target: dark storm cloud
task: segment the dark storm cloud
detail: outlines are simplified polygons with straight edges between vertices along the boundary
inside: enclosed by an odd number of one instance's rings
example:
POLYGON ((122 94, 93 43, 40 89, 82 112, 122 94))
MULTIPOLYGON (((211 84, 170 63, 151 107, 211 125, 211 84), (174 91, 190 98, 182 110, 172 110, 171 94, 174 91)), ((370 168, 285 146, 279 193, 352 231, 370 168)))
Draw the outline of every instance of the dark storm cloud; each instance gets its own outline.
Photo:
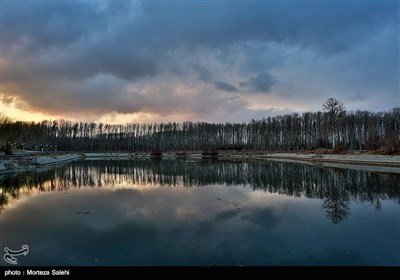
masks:
POLYGON ((223 91, 230 92, 238 92, 239 90, 234 86, 226 82, 218 81, 217 80, 214 84, 215 88, 223 91))
POLYGON ((5 4, 2 18, 4 32, 3 37, 6 56, 7 55, 13 59, 17 57, 23 62, 19 65, 22 69, 27 64, 35 68, 35 75, 66 77, 73 79, 81 79, 99 74, 111 74, 129 80, 133 80, 140 76, 152 75, 156 74, 156 53, 147 46, 135 29, 135 23, 131 19, 134 15, 135 7, 127 2, 110 3, 106 2, 98 4, 89 2, 77 3, 70 2, 56 3, 41 3, 23 4, 14 3, 5 4), (132 33, 128 34, 127 26, 132 26, 132 33))
POLYGON ((269 93, 273 85, 277 84, 277 81, 275 77, 268 73, 261 73, 256 76, 251 78, 246 82, 242 82, 241 81, 240 86, 249 88, 250 90, 254 92, 269 93))
MULTIPOLYGON (((389 101, 398 93, 398 84, 395 78, 399 75, 398 54, 398 3, 350 2, 293 2, 287 3, 267 2, 227 2, 221 1, 159 2, 143 1, 91 2, 7 2, 2 4, 2 62, 5 66, 3 73, 3 100, 18 96, 26 108, 50 112, 61 110, 66 113, 91 111, 100 114, 117 111, 125 113, 138 111, 171 113, 178 112, 180 107, 188 106, 188 111, 205 112, 204 108, 212 108, 217 112, 236 110, 246 110, 246 102, 226 103, 223 96, 211 91, 207 97, 204 91, 207 84, 220 91, 242 93, 235 86, 224 81, 242 82, 243 91, 269 93, 272 87, 284 86, 280 76, 274 77, 268 74, 272 67, 280 68, 280 73, 285 73, 293 68, 300 73, 311 70, 309 63, 315 63, 317 67, 325 63, 324 77, 330 77, 332 85, 344 85, 336 89, 341 91, 351 83, 351 96, 360 95, 364 90, 379 87, 389 101), (182 98, 175 88, 161 89, 172 75, 182 83, 192 83, 198 92, 182 98), (295 64, 304 49, 313 54, 311 61, 295 64), (372 40, 386 29, 390 31, 388 36, 379 41, 372 40), (367 46, 372 39, 371 50, 357 51, 360 46, 367 46), (265 43, 277 46, 271 53, 264 48, 265 43), (254 52, 246 48, 251 42, 254 52), (380 43, 392 47, 380 48, 380 43), (373 64, 365 68, 366 60, 373 64), (195 81, 207 82, 202 84, 195 81)), ((316 82, 322 79, 322 75, 313 77, 316 82)), ((282 95, 291 95, 292 89, 282 95)), ((302 94, 301 90, 296 90, 296 94, 302 94)))
POLYGON ((193 68, 193 70, 197 73, 199 81, 200 80, 206 82, 210 82, 212 79, 212 75, 209 70, 208 71, 206 67, 199 65, 194 65, 193 68))
POLYGON ((286 41, 307 46, 316 46, 327 51, 338 51, 346 49, 366 37, 374 29, 379 28, 379 24, 396 15, 396 4, 362 3, 349 3, 319 2, 313 3, 295 2, 285 3, 257 2, 249 4, 244 1, 232 3, 224 2, 207 2, 198 1, 187 3, 165 3, 143 2, 143 11, 147 16, 143 22, 145 29, 155 32, 160 31, 164 42, 179 45, 183 43, 192 46, 204 45, 211 46, 219 46, 248 40, 271 41, 286 41))

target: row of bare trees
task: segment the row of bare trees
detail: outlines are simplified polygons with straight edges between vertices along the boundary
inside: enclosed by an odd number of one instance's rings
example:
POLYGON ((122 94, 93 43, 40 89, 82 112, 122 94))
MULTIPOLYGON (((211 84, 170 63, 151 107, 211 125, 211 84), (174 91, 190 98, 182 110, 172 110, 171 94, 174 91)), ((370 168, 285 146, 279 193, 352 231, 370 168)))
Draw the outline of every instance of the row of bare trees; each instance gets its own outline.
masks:
POLYGON ((283 150, 311 150, 321 148, 334 148, 358 150, 367 150, 385 149, 391 152, 400 149, 400 108, 395 108, 387 112, 352 111, 346 112, 342 109, 334 111, 329 108, 322 112, 308 112, 301 114, 296 113, 257 120, 253 120, 249 123, 210 123, 198 122, 137 124, 115 125, 99 123, 74 123, 65 120, 51 121, 43 121, 39 123, 14 121, 0 115, 0 145, 4 146, 8 141, 15 146, 31 149, 55 149, 67 151, 132 151, 226 149, 283 150))

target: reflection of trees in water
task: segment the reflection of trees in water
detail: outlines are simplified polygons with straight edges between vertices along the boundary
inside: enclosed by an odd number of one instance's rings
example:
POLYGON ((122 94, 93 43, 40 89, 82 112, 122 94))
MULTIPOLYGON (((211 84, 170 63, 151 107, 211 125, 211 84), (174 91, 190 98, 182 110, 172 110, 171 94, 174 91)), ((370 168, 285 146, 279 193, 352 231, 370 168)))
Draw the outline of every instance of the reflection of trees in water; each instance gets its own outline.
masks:
POLYGON ((338 192, 334 192, 334 196, 327 196, 322 205, 322 209, 323 208, 326 215, 332 222, 336 224, 342 222, 349 214, 349 201, 343 200, 341 198, 339 193, 339 196, 335 196, 338 192))
POLYGON ((374 204, 377 210, 381 209, 381 199, 391 199, 400 202, 399 175, 377 173, 354 170, 323 168, 297 163, 273 162, 233 162, 211 161, 157 160, 118 160, 116 161, 90 161, 74 162, 69 165, 38 173, 33 173, 12 177, 0 182, 0 205, 7 205, 26 192, 34 190, 43 191, 64 191, 71 188, 92 187, 100 187, 114 185, 126 186, 133 185, 160 185, 192 187, 215 184, 230 185, 249 185, 256 189, 292 196, 304 196, 310 198, 318 198, 323 200, 323 210, 332 222, 338 223, 344 220, 349 214, 349 208, 350 200, 362 201, 368 201, 374 204))
MULTIPOLYGON (((334 223, 339 223, 343 221, 349 214, 350 209, 349 205, 350 203, 350 197, 347 191, 346 186, 343 186, 341 181, 336 181, 337 177, 331 175, 333 174, 328 174, 324 179, 326 178, 325 191, 323 195, 323 201, 322 207, 327 217, 334 223)), ((343 172, 341 169, 336 172, 343 172)))

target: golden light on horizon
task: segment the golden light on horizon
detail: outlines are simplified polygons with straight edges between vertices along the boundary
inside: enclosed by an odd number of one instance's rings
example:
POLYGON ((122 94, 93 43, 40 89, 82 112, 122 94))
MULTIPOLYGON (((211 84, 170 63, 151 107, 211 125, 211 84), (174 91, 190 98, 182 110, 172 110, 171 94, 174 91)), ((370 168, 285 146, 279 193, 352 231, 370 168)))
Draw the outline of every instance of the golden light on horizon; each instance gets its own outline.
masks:
MULTIPOLYGON (((157 114, 142 112, 122 114, 124 113, 116 113, 118 112, 104 114, 98 117, 85 117, 78 114, 74 117, 68 116, 47 114, 40 112, 32 112, 18 108, 17 108, 13 102, 8 104, 0 100, 0 113, 10 118, 15 121, 38 122, 45 120, 54 120, 65 119, 73 122, 77 122, 81 121, 86 122, 90 122, 114 124, 139 123, 155 123, 166 122, 165 117, 157 114)), ((175 114, 167 116, 177 122, 191 121, 196 118, 189 114, 175 114)))
POLYGON ((0 113, 5 115, 10 118, 18 121, 39 122, 44 120, 57 119, 57 116, 53 116, 39 112, 31 112, 20 109, 16 107, 13 103, 7 104, 0 100, 0 113))

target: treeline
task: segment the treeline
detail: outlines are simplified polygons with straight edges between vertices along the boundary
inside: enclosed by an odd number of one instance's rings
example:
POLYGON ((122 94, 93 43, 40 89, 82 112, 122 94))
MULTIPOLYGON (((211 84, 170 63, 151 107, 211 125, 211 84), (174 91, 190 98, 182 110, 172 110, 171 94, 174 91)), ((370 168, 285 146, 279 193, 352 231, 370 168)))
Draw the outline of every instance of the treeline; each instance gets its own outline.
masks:
POLYGON ((253 120, 249 123, 210 123, 200 122, 135 124, 115 125, 99 123, 75 123, 65 120, 34 122, 13 121, 0 114, 0 146, 4 147, 8 143, 20 148, 42 150, 85 151, 150 151, 222 149, 289 150, 312 150, 320 148, 334 149, 368 150, 384 149, 389 153, 400 149, 400 108, 395 108, 387 112, 352 111, 348 112, 342 111, 308 112, 301 114, 296 113, 257 120, 253 120))
POLYGON ((275 162, 237 162, 205 161, 188 162, 183 160, 113 160, 111 161, 80 161, 42 172, 25 174, 25 175, 10 177, 0 182, 0 208, 11 203, 31 190, 48 191, 67 191, 74 188, 89 187, 93 188, 120 185, 127 187, 131 185, 159 185, 173 187, 190 187, 216 185, 237 186, 237 185, 250 186, 255 190, 260 190, 271 193, 275 193, 298 197, 316 198, 322 200, 322 208, 328 218, 334 223, 338 223, 344 220, 350 213, 350 205, 352 200, 371 203, 378 211, 382 206, 382 200, 391 200, 399 204, 400 199, 399 175, 378 173, 346 169, 322 168, 297 163, 275 162))

